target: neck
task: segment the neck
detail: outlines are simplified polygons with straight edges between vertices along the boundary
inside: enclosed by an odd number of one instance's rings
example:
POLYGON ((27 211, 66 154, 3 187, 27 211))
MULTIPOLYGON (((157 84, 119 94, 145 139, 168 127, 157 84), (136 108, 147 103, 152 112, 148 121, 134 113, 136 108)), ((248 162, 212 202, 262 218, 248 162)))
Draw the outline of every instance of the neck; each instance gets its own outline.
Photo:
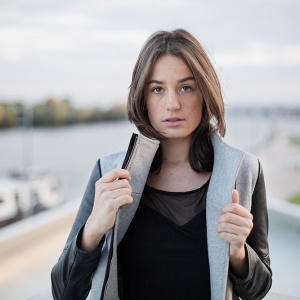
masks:
POLYGON ((157 189, 166 191, 179 192, 191 191, 200 187, 207 181, 210 175, 210 172, 203 172, 197 173, 192 168, 189 161, 189 154, 191 143, 191 138, 187 139, 176 139, 164 140, 161 142, 162 158, 162 164, 159 172, 152 172, 148 174, 147 184, 157 189))
POLYGON ((189 137, 185 139, 174 139, 164 140, 161 142, 162 156, 162 163, 166 165, 175 165, 183 163, 189 162, 189 154, 191 143, 191 137, 189 137))

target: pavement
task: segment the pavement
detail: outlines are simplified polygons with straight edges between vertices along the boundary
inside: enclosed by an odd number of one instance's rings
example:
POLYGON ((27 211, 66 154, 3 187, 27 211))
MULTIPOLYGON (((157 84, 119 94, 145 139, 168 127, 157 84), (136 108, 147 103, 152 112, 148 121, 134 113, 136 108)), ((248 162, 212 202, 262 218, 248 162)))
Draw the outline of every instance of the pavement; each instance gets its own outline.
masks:
POLYGON ((27 299, 36 294, 47 290, 47 297, 39 295, 39 300, 52 299, 50 291, 50 276, 51 270, 58 259, 64 246, 76 214, 79 204, 77 200, 72 203, 67 203, 54 209, 36 215, 7 226, 1 229, 0 234, 0 290, 1 300, 20 300, 27 299))

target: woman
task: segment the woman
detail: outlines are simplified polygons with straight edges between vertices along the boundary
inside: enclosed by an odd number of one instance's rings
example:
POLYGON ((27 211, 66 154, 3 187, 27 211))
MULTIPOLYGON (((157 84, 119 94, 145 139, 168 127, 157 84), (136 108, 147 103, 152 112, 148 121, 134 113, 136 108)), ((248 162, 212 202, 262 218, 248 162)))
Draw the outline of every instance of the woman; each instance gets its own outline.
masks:
POLYGON ((185 30, 180 29, 170 32, 162 31, 154 33, 146 42, 142 49, 134 69, 128 98, 127 111, 129 120, 135 124, 141 134, 133 134, 127 153, 121 152, 99 159, 93 171, 78 213, 63 253, 51 272, 54 299, 85 299, 90 292, 91 299, 239 299, 262 299, 271 287, 271 273, 267 237, 268 223, 264 182, 261 165, 254 156, 232 147, 221 140, 225 133, 224 109, 220 85, 217 76, 205 51, 196 39, 185 30))

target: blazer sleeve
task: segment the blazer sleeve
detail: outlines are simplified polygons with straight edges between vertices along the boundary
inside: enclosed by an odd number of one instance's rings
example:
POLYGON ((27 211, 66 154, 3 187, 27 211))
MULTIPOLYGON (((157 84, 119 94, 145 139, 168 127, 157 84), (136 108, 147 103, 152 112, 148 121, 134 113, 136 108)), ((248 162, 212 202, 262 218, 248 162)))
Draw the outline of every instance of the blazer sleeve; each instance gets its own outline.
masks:
POLYGON ((252 196, 252 203, 251 212, 253 216, 253 228, 246 241, 246 248, 248 260, 249 271, 247 277, 242 279, 235 276, 231 270, 229 270, 229 275, 232 282, 235 293, 242 299, 262 299, 267 294, 271 287, 272 283, 272 272, 270 266, 270 262, 268 240, 268 219, 265 184, 264 180, 263 171, 261 166, 259 163, 259 172, 255 187, 252 196))
POLYGON ((87 186, 80 206, 64 249, 58 261, 54 266, 51 273, 52 291, 53 298, 56 300, 69 299, 86 299, 90 290, 92 275, 100 259, 102 247, 104 243, 104 237, 101 241, 98 247, 94 251, 89 253, 84 251, 80 248, 81 233, 87 220, 91 213, 93 207, 95 190, 95 184, 101 176, 100 160, 98 160, 94 167, 87 186))

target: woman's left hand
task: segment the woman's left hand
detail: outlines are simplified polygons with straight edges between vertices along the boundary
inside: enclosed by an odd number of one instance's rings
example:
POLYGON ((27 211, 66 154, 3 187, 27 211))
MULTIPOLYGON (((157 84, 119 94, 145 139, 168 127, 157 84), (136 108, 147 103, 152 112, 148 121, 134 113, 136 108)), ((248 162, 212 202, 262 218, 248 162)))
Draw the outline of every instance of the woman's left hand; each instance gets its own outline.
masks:
POLYGON ((223 207, 221 214, 218 221, 219 223, 217 228, 220 238, 229 242, 230 246, 230 262, 234 269, 238 268, 245 264, 246 260, 246 255, 245 244, 246 240, 250 233, 253 227, 253 216, 249 211, 239 204, 239 194, 237 190, 233 190, 232 197, 232 202, 223 207))

